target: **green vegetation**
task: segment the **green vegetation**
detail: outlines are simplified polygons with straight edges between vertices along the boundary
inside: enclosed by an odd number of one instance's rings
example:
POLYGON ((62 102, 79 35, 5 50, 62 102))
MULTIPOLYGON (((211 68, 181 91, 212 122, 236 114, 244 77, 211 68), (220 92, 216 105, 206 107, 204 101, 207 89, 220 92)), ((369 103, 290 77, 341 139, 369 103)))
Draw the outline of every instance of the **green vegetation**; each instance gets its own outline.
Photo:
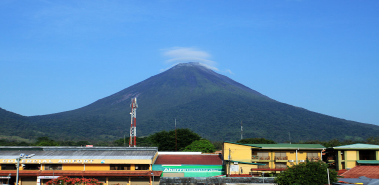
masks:
POLYGON ((189 145, 193 142, 197 140, 200 140, 201 138, 198 134, 188 129, 177 129, 176 131, 177 139, 175 139, 175 130, 172 130, 168 132, 167 131, 163 131, 155 133, 150 136, 149 135, 150 139, 155 146, 158 146, 159 151, 182 151, 189 145))
MULTIPOLYGON (((324 163, 321 161, 315 162, 311 162, 307 160, 305 163, 301 163, 297 165, 290 167, 286 170, 277 175, 277 177, 275 181, 280 185, 286 185, 299 184, 303 185, 324 184, 328 184, 328 176, 327 172, 328 164, 324 163)), ((338 181, 337 180, 337 172, 334 170, 329 169, 329 173, 330 183, 338 181)))
POLYGON ((209 141, 204 139, 201 140, 193 141, 191 144, 186 147, 185 148, 183 151, 189 151, 198 152, 207 153, 211 153, 215 152, 215 148, 213 144, 209 141))

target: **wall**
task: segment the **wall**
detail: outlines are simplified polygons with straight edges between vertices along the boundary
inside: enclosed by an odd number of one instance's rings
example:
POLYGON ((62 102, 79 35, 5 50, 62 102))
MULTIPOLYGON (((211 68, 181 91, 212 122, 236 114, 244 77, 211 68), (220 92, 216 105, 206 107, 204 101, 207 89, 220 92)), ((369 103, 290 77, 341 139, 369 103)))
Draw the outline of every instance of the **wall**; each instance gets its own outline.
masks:
POLYGON ((66 170, 79 171, 83 171, 84 169, 84 165, 80 164, 66 164, 68 165, 64 164, 66 165, 62 165, 62 170, 66 170))
POLYGON ((229 151, 231 152, 230 155, 230 160, 236 161, 251 162, 252 151, 251 148, 255 148, 250 146, 244 145, 240 145, 229 143, 224 143, 224 147, 223 154, 224 160, 229 160, 229 151))
POLYGON ((153 170, 156 171, 163 171, 163 174, 170 173, 184 173, 184 177, 210 177, 215 176, 222 175, 225 173, 224 168, 222 165, 153 165, 153 170))

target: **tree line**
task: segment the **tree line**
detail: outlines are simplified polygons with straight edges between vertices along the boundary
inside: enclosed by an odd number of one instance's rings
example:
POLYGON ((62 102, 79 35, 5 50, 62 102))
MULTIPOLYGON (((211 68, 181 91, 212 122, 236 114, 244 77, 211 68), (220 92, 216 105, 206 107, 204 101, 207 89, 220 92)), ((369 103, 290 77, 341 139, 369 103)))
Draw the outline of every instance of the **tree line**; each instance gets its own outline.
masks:
MULTIPOLYGON (((201 136, 187 128, 181 128, 174 130, 157 132, 145 137, 137 137, 137 146, 142 147, 157 147, 161 151, 199 151, 205 153, 211 153, 217 150, 222 150, 222 142, 211 142, 208 140, 201 138, 201 136)), ((118 146, 120 147, 129 145, 129 137, 125 138, 121 138, 110 142, 101 142, 79 141, 65 141, 55 140, 45 136, 43 137, 39 137, 32 142, 19 141, 15 140, 0 139, 0 146, 84 146, 88 145, 103 146, 118 146)), ((379 145, 379 137, 370 137, 363 141, 345 140, 334 139, 327 141, 320 141, 316 140, 295 142, 294 144, 319 144, 325 146, 326 148, 359 143, 372 144, 379 145)), ((276 144, 275 141, 263 138, 248 138, 236 141, 237 143, 250 144, 276 144)))

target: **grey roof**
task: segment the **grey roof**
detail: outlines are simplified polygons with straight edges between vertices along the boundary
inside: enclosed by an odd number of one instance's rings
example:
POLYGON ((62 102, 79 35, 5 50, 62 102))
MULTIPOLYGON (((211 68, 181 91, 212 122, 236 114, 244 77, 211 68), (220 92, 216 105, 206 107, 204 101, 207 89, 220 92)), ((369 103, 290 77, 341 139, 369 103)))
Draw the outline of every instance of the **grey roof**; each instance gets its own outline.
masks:
POLYGON ((337 180, 342 181, 344 181, 350 183, 363 183, 365 185, 379 185, 379 179, 374 179, 368 178, 364 176, 362 176, 358 178, 341 178, 337 180))
POLYGON ((109 147, 84 148, 78 147, 45 147, 41 148, 33 147, 29 148, 21 147, 17 150, 19 148, 8 148, 0 147, 0 159, 14 159, 20 156, 21 152, 27 155, 34 154, 33 159, 152 159, 158 151, 154 148, 130 148, 126 149, 121 147, 117 147, 113 148, 109 147))

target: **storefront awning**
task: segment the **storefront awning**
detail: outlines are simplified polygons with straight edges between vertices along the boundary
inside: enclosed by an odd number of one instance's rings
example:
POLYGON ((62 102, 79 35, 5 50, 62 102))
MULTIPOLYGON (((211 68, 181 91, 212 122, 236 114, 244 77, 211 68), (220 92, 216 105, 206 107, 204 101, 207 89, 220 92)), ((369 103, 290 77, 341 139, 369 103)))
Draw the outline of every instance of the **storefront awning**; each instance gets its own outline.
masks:
POLYGON ((379 160, 357 160, 357 163, 360 164, 379 164, 379 160))

